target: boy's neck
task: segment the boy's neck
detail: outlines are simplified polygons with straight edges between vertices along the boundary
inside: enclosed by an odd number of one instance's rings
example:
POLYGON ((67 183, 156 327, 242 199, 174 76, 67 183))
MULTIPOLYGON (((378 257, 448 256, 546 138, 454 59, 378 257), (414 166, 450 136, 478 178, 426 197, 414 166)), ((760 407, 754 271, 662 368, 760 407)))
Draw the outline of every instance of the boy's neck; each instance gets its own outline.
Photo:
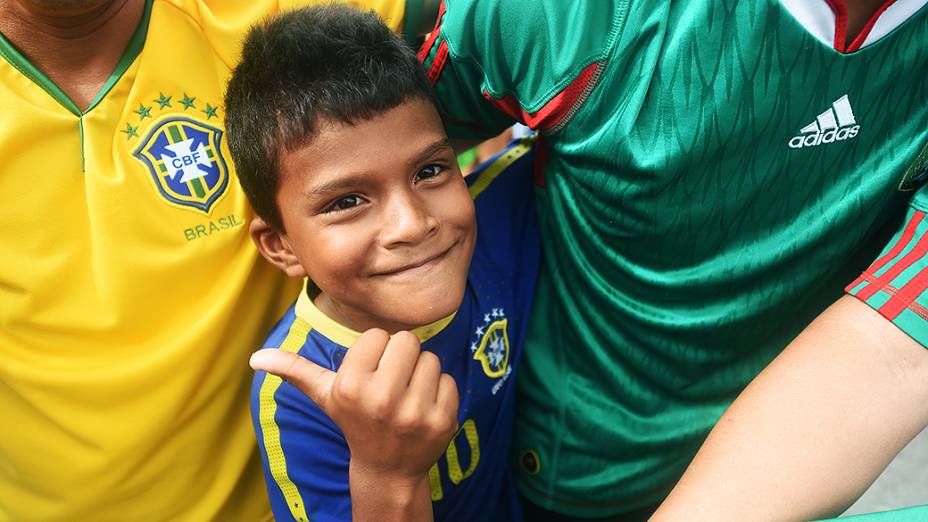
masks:
POLYGON ((364 324, 351 321, 349 315, 342 312, 343 308, 307 280, 303 295, 299 297, 296 308, 299 316, 310 323, 312 327, 324 336, 346 346, 350 346, 358 335, 371 328, 378 328, 386 331, 391 335, 399 331, 404 330, 412 332, 419 338, 420 342, 425 342, 444 330, 456 315, 456 311, 436 321, 421 325, 390 325, 381 323, 373 324, 364 324))
POLYGON ((845 45, 850 45, 857 37, 866 24, 882 5, 886 3, 886 0, 844 0, 844 3, 847 8, 847 20, 845 41, 845 45))
POLYGON ((356 332, 360 333, 370 329, 377 328, 387 331, 391 335, 403 330, 407 330, 411 331, 424 325, 414 325, 392 324, 385 322, 360 321, 351 317, 352 314, 346 312, 343 306, 324 292, 320 291, 314 296, 307 288, 310 297, 317 309, 333 321, 344 327, 356 332))

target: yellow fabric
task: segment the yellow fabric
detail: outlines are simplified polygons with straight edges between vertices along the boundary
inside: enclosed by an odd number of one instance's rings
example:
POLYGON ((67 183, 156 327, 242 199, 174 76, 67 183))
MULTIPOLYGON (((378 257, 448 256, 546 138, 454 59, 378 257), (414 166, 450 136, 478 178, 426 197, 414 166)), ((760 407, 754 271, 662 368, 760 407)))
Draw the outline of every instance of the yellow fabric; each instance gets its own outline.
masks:
MULTIPOLYGON (((229 182, 207 211, 166 200, 146 163, 134 155, 152 129, 179 115, 200 128, 222 129, 222 92, 244 30, 253 22, 278 10, 278 3, 260 0, 202 2, 155 0, 143 50, 100 103, 79 119, 11 64, 0 58, 0 192, 5 196, 0 215, 0 361, 0 520, 188 521, 268 519, 270 513, 248 410, 249 356, 300 288, 260 260, 246 233, 251 213, 234 175, 224 135, 204 150, 224 157, 229 182)), ((398 30, 403 12, 402 1, 366 1, 398 30)))

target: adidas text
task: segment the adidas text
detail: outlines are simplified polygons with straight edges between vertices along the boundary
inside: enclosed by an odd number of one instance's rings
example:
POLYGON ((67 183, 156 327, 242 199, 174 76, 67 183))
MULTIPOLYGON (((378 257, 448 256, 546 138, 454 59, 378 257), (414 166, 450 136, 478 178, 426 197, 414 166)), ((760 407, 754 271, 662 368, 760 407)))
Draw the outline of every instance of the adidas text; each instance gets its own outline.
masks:
POLYGON ((845 95, 833 102, 831 107, 817 116, 815 120, 799 130, 800 134, 791 138, 788 143, 789 147, 795 149, 806 147, 811 147, 855 138, 861 128, 857 123, 847 95, 845 95))
POLYGON ((825 143, 826 144, 853 138, 857 136, 860 125, 855 125, 851 127, 835 129, 822 133, 795 136, 789 140, 789 147, 795 149, 804 147, 815 146, 825 143))

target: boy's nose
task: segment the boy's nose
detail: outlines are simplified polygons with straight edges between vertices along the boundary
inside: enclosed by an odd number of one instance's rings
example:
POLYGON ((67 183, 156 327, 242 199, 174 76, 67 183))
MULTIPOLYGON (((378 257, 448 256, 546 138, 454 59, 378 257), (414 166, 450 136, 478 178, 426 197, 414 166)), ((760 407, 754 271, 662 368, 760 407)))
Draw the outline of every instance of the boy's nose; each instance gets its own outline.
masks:
POLYGON ((418 243, 430 237, 436 233, 440 225, 439 221, 416 196, 401 196, 392 199, 385 213, 381 236, 382 245, 386 248, 418 243))

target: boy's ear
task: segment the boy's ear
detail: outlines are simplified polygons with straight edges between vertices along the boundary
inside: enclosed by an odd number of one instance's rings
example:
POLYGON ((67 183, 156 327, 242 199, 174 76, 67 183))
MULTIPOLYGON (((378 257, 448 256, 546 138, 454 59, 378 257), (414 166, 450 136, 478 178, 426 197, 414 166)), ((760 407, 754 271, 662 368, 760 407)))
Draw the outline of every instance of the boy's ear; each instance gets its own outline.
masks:
POLYGON ((285 234, 269 224, 259 217, 254 217, 250 223, 249 232, 258 250, 266 260, 276 267, 285 272, 289 277, 298 278, 306 277, 306 273, 300 262, 292 250, 285 234))

